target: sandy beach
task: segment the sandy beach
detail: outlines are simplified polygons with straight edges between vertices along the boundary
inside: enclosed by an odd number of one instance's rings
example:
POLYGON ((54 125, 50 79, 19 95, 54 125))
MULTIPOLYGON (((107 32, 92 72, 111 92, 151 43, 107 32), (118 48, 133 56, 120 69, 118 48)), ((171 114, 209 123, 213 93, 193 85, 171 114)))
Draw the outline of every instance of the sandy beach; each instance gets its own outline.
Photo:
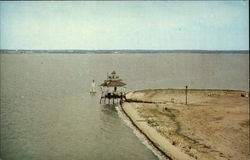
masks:
POLYGON ((185 103, 185 90, 179 89, 153 89, 151 90, 145 90, 130 92, 126 95, 127 102, 123 103, 122 107, 125 112, 137 127, 140 130, 153 142, 153 144, 168 156, 173 159, 199 159, 218 160, 229 159, 246 160, 249 156, 249 129, 248 92, 227 90, 188 90, 187 105, 185 103))

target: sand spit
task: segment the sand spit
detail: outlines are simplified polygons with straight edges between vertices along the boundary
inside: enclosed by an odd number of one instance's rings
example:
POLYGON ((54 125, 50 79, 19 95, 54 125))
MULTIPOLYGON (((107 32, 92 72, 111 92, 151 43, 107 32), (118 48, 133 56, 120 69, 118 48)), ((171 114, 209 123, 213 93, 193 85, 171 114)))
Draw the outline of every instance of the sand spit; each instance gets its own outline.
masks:
POLYGON ((249 132, 248 99, 248 93, 243 91, 219 90, 188 90, 188 105, 185 105, 185 90, 169 89, 156 89, 154 90, 145 90, 130 92, 126 96, 128 102, 123 103, 122 107, 125 112, 139 129, 154 143, 157 148, 173 159, 197 159, 216 160, 232 159, 247 160, 249 156, 249 132))

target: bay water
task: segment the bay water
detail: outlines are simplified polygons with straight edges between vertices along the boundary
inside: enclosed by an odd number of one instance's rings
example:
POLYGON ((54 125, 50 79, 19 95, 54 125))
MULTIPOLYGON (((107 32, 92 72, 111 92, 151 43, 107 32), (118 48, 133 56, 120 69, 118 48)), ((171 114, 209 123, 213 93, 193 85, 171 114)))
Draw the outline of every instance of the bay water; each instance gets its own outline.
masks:
POLYGON ((0 54, 1 74, 0 88, 1 93, 0 132, 0 158, 3 160, 91 160, 95 159, 102 160, 118 159, 131 160, 151 160, 158 159, 156 155, 141 142, 130 127, 127 126, 117 110, 117 105, 99 104, 100 94, 99 89, 95 95, 88 94, 93 79, 97 84, 101 84, 106 78, 107 72, 111 73, 114 69, 127 85, 125 90, 129 91, 150 88, 183 88, 187 85, 191 88, 249 90, 249 78, 249 54, 189 54, 185 53, 171 54, 50 54, 42 53, 40 54, 0 54))

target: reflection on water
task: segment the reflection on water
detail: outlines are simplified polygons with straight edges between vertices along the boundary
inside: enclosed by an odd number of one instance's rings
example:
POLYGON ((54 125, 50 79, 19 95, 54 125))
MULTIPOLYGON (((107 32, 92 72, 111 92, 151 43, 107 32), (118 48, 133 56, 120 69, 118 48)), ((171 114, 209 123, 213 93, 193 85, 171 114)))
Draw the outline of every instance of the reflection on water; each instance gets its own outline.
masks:
POLYGON ((101 110, 104 114, 112 116, 111 115, 113 116, 117 114, 115 108, 115 107, 119 105, 117 104, 104 104, 103 106, 102 104, 102 109, 101 110))

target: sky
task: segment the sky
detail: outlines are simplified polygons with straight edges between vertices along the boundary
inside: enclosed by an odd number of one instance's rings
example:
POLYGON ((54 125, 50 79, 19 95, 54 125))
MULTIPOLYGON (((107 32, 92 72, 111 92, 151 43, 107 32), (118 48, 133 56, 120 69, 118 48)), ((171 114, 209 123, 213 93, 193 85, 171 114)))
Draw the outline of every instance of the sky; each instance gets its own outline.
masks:
POLYGON ((164 50, 248 50, 249 34, 249 30, 248 1, 90 1, 86 2, 80 1, 49 1, 31 2, 27 1, 3 2, 0 2, 0 49, 83 49, 87 50, 110 49, 141 49, 164 50))

